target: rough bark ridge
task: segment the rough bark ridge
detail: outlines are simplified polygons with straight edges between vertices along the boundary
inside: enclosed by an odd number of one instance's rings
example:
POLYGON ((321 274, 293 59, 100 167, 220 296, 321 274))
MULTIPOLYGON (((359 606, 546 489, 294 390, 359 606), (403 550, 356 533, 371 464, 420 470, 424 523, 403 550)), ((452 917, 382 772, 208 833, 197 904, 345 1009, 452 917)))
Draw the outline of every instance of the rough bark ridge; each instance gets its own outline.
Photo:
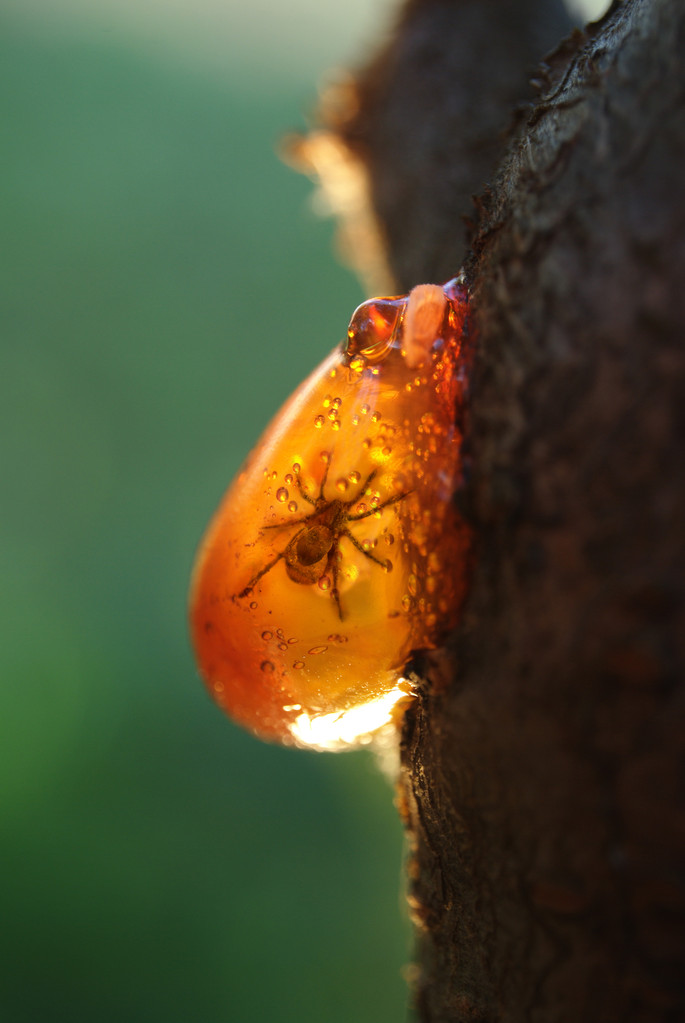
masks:
MULTIPOLYGON (((411 897, 419 932, 418 1014, 423 1021, 675 1021, 685 1014, 685 822, 683 758, 685 613, 685 8, 680 0, 626 0, 599 25, 570 39, 547 64, 545 93, 528 115, 490 192, 483 197, 468 266, 479 336, 469 415, 470 476, 461 495, 477 537, 476 567, 465 617, 452 645, 448 688, 429 684, 405 724, 403 779, 412 847, 411 897)), ((382 209, 393 262, 404 286, 448 274, 449 236, 458 237, 457 206, 438 170, 442 161, 452 189, 460 141, 447 138, 441 161, 426 160, 429 178, 417 179, 421 137, 404 125, 418 147, 408 170, 396 160, 382 209), (416 203, 423 213, 408 232, 406 210, 416 203)), ((449 94, 454 67, 446 65, 440 87, 449 94)), ((384 102, 375 91, 374 124, 382 120, 384 102)), ((384 161, 369 140, 372 173, 384 161)), ((439 49, 450 49, 444 24, 439 49)))

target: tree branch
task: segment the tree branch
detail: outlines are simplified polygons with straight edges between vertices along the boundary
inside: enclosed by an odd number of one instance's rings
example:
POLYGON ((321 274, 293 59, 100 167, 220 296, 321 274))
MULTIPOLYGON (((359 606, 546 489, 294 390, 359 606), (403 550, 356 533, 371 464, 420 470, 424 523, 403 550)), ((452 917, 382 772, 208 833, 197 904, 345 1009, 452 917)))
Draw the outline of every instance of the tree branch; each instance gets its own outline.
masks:
MULTIPOLYGON (((468 264, 478 336, 469 412, 469 477, 461 498, 477 539, 471 595, 448 657, 425 659, 427 685, 404 727, 402 780, 411 850, 411 899, 420 937, 417 1001, 422 1021, 676 1021, 685 1011, 685 809, 683 805, 683 682, 685 655, 685 349, 685 9, 679 0, 626 0, 599 24, 570 38, 544 66, 540 101, 517 126, 491 190, 481 194, 468 264), (451 677, 448 687, 435 684, 440 672, 451 677)), ((498 18, 504 4, 410 3, 395 39, 359 85, 360 110, 338 127, 369 168, 376 207, 390 249, 389 259, 401 288, 450 276, 459 266, 465 195, 486 181, 529 50, 510 49, 498 18)))

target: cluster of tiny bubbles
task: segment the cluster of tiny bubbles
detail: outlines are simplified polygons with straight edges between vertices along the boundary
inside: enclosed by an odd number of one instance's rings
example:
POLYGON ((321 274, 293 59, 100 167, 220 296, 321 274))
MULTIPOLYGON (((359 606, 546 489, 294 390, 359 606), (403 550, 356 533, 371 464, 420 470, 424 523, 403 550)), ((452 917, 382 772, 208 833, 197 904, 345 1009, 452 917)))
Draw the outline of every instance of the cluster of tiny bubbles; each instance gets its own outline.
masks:
MULTIPOLYGON (((287 650, 289 645, 292 645, 298 642, 297 638, 293 637, 287 638, 286 637, 282 629, 276 629, 275 633, 275 637, 277 641, 277 648, 281 651, 287 650)), ((274 638, 274 634, 271 630, 266 630, 261 633, 262 638, 265 642, 269 642, 274 638)))
POLYGON ((442 566, 439 554, 435 551, 430 551, 427 558, 427 567, 426 588, 429 593, 433 593, 437 588, 439 575, 442 566))
POLYGON ((330 634, 327 638, 330 643, 334 643, 343 644, 348 642, 348 637, 344 635, 338 634, 330 634))

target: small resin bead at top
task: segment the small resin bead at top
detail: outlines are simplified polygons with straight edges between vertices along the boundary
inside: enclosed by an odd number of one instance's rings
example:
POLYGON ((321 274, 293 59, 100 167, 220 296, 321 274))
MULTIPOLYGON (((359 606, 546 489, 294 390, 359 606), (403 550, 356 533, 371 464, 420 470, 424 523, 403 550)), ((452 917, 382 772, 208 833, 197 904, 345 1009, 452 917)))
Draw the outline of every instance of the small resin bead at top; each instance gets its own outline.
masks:
POLYGON ((226 494, 207 531, 197 555, 190 598, 191 631, 200 671, 216 701, 239 723, 262 738, 319 749, 346 749, 368 741, 412 695, 403 671, 413 651, 434 647, 455 623, 465 587, 468 534, 452 500, 461 473, 461 415, 466 384, 466 288, 459 277, 442 286, 420 284, 407 296, 373 299, 358 306, 349 325, 346 341, 302 384, 273 420, 226 494))

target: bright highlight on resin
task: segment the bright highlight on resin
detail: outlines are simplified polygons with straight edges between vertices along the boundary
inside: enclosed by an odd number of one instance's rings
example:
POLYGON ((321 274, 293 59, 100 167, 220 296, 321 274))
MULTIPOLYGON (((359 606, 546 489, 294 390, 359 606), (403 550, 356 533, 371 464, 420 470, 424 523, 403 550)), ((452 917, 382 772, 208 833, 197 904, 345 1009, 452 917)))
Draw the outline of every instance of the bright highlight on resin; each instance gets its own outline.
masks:
POLYGON ((201 544, 195 567, 190 602, 191 630, 200 671, 216 701, 238 722, 262 738, 319 749, 347 749, 364 742, 393 718, 412 693, 402 674, 413 650, 434 647, 454 623, 464 594, 468 535, 452 501, 461 470, 459 421, 466 383, 465 341, 467 301, 464 284, 458 277, 443 286, 419 285, 407 296, 374 299, 360 305, 352 317, 345 342, 305 381, 275 417, 224 498, 201 544))

